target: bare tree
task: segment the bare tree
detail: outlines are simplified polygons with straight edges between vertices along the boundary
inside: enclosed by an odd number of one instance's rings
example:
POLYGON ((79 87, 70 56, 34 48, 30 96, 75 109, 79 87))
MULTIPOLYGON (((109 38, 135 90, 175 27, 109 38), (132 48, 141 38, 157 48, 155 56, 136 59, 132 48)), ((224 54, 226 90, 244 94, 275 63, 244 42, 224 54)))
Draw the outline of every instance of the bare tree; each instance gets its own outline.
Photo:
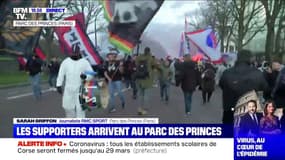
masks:
POLYGON ((200 3, 200 8, 201 16, 203 17, 201 21, 201 23, 202 23, 204 27, 211 26, 214 30, 216 27, 217 23, 216 8, 212 6, 213 1, 205 1, 204 3, 200 3))
MULTIPOLYGON (((49 58, 50 53, 52 52, 54 36, 54 28, 50 27, 44 27, 41 35, 44 37, 45 41, 45 48, 46 48, 45 52, 48 58, 49 58)), ((68 8, 71 2, 71 0, 65 1, 50 0, 48 7, 52 8, 53 7, 57 7, 68 8)), ((51 20, 56 20, 54 21, 60 20, 64 17, 65 13, 60 12, 55 14, 51 13, 46 15, 46 19, 51 20)))
POLYGON ((218 31, 221 47, 221 51, 224 52, 228 47, 234 24, 233 23, 235 22, 231 13, 231 5, 230 1, 226 0, 215 0, 217 1, 208 0, 207 2, 208 8, 206 9, 210 12, 206 12, 206 14, 204 15, 206 23, 211 24, 211 25, 214 29, 218 31), (226 47, 225 46, 225 42, 227 42, 226 47))
POLYGON ((200 7, 198 11, 194 12, 194 16, 192 16, 191 23, 188 23, 196 29, 199 29, 204 28, 209 26, 218 32, 220 44, 221 44, 221 49, 220 49, 222 52, 227 51, 233 30, 233 28, 235 21, 231 13, 232 12, 231 7, 232 4, 227 0, 208 0, 204 2, 199 3, 200 7))
POLYGON ((275 39, 275 46, 274 51, 281 56, 283 50, 282 49, 281 45, 285 43, 284 39, 282 40, 281 38, 282 34, 282 30, 284 33, 285 29, 285 3, 283 3, 281 7, 281 10, 277 19, 277 29, 275 39))
MULTIPOLYGON (((192 11, 187 13, 186 16, 190 17, 188 23, 188 25, 192 27, 195 30, 202 29, 210 26, 213 28, 215 28, 216 24, 216 18, 214 8, 208 6, 208 2, 206 1, 204 2, 200 2, 199 5, 199 9, 192 11)), ((210 4, 210 1, 209 2, 210 4)))
POLYGON ((94 34, 95 34, 95 46, 97 46, 97 32, 99 32, 104 30, 107 28, 107 24, 102 22, 104 18, 103 13, 103 7, 99 2, 99 0, 92 1, 88 0, 73 0, 69 8, 73 14, 81 12, 82 14, 83 12, 85 17, 85 21, 86 31, 87 35, 94 34), (94 24, 94 29, 89 25, 94 24))
MULTIPOLYGON (((69 16, 73 15, 77 13, 83 13, 85 17, 85 21, 86 31, 84 31, 88 34, 86 35, 95 34, 95 44, 97 47, 97 32, 103 31, 106 27, 106 24, 101 22, 102 20, 103 22, 103 7, 99 2, 99 0, 94 1, 76 0, 50 0, 49 8, 50 7, 62 7, 67 9, 67 13, 63 13, 49 14, 47 17, 48 20, 61 20, 69 16), (89 25, 95 24, 94 25, 94 29, 89 25), (87 30, 88 26, 90 28, 87 30)), ((43 36, 48 46, 46 46, 47 50, 47 55, 52 52, 52 43, 54 39, 54 29, 50 27, 47 27, 43 29, 42 37, 43 36)))
POLYGON ((187 26, 186 31, 191 31, 201 29, 206 27, 204 23, 203 25, 203 17, 200 10, 196 10, 189 12, 185 14, 186 17, 184 18, 188 19, 186 21, 187 24, 185 25, 187 26))
POLYGON ((252 1, 244 0, 232 0, 232 12, 235 22, 236 20, 236 25, 235 32, 233 32, 233 36, 236 42, 237 46, 237 50, 240 50, 246 45, 255 37, 257 33, 258 33, 265 30, 264 29, 265 24, 261 16, 262 16, 263 7, 262 6, 257 0, 250 0, 252 1))
MULTIPOLYGON (((86 0, 73 0, 69 8, 73 14, 78 13, 84 13, 85 17, 85 25, 87 29, 89 25, 97 22, 98 19, 103 18, 103 13, 102 15, 103 10, 103 6, 100 4, 98 0, 94 1, 86 0)), ((87 33, 88 35, 91 34, 95 33, 95 31, 92 31, 87 33)))
POLYGON ((284 0, 260 0, 265 10, 266 17, 266 21, 267 31, 266 40, 265 53, 266 59, 270 60, 270 56, 274 51, 274 45, 275 27, 276 21, 279 14, 283 5, 284 2, 285 4, 284 0))

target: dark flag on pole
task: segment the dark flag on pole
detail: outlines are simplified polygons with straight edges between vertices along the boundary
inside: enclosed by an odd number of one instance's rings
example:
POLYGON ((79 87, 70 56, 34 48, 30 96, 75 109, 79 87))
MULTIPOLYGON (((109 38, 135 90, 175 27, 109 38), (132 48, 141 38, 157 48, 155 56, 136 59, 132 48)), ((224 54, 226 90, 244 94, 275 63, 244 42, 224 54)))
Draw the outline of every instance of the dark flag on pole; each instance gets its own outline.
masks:
POLYGON ((109 23, 108 29, 109 33, 109 39, 111 43, 120 49, 130 54, 134 47, 139 41, 141 35, 148 24, 152 18, 156 13, 158 11, 164 0, 142 0, 138 1, 128 0, 105 0, 100 2, 104 5, 105 16, 109 23))
MULTIPOLYGON (((33 50, 39 39, 41 27, 13 27, 13 21, 16 20, 16 15, 13 11, 13 8, 29 8, 33 7, 38 8, 47 7, 48 3, 48 0, 28 0, 30 1, 24 0, 5 0, 1 2, 0 11, 1 9, 0 16, 0 54, 9 54, 21 56, 26 56, 33 53, 33 50)), ((44 14, 28 13, 25 15, 27 20, 43 20, 45 15, 44 14)))

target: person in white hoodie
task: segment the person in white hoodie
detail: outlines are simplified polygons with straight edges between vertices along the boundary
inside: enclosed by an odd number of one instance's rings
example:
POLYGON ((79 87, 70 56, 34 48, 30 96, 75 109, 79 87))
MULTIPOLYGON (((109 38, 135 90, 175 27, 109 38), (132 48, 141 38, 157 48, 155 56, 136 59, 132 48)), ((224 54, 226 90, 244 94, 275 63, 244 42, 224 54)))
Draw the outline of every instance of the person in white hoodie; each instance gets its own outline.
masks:
POLYGON ((82 108, 79 101, 79 90, 82 83, 82 79, 89 79, 93 78, 90 76, 86 76, 83 72, 93 71, 93 70, 90 64, 86 59, 82 58, 80 53, 80 49, 78 45, 74 45, 72 48, 72 52, 71 56, 66 58, 62 63, 60 67, 56 85, 57 86, 57 90, 61 95, 62 93, 62 87, 64 83, 64 88, 62 105, 65 111, 65 117, 68 118, 85 118, 85 112, 82 108))

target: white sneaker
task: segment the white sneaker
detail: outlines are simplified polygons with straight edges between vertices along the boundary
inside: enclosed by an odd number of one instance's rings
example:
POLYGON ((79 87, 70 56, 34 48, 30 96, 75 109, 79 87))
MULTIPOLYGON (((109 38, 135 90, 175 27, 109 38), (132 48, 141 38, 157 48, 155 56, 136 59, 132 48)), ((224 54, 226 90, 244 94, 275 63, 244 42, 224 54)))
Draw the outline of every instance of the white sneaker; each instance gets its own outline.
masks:
POLYGON ((138 111, 138 115, 143 115, 147 114, 147 111, 144 109, 139 109, 138 111))
POLYGON ((114 108, 110 110, 109 109, 109 113, 117 112, 116 111, 116 109, 114 108))

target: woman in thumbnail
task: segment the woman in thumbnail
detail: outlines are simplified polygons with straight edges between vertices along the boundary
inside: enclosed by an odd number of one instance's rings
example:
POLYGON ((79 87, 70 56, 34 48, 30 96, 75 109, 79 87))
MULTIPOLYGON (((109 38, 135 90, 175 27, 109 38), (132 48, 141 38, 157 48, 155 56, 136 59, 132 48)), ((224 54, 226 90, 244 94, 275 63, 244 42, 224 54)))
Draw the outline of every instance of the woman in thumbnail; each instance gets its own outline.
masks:
POLYGON ((278 117, 274 115, 275 109, 276 109, 275 105, 273 101, 270 100, 266 102, 264 110, 264 116, 261 118, 260 123, 260 132, 261 134, 270 135, 277 135, 281 133, 280 127, 280 123, 278 117))

